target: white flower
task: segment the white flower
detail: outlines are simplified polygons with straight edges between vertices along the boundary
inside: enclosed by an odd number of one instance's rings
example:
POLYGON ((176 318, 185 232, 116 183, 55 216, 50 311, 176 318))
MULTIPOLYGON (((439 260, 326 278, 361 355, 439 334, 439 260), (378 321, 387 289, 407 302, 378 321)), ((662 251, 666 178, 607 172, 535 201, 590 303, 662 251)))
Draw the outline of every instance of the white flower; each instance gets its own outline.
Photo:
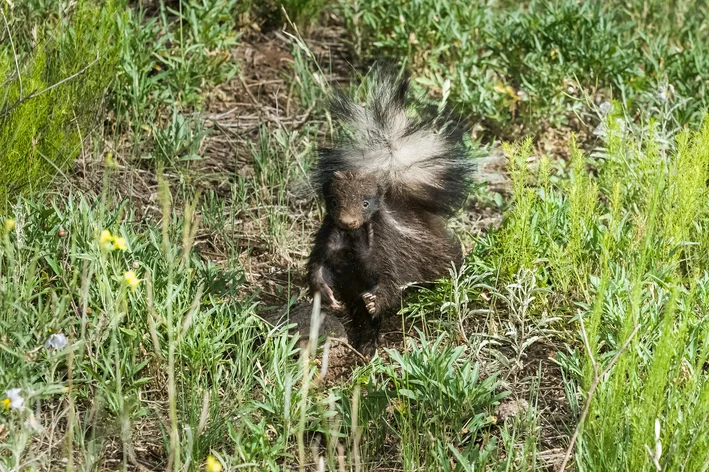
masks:
POLYGON ((66 335, 59 333, 61 334, 52 334, 46 342, 44 347, 47 349, 51 349, 62 350, 67 346, 68 342, 66 335))
POLYGON ((660 87, 658 95, 661 101, 666 101, 667 99, 667 88, 665 87, 660 87))
MULTIPOLYGON (((603 121, 593 130, 593 134, 600 137, 607 137, 608 135, 609 128, 606 122, 607 121, 603 121)), ((617 134, 623 135, 626 130, 626 122, 621 118, 616 118, 615 123, 615 129, 617 132, 617 134)))
POLYGON ((599 110, 602 116, 606 116, 611 110, 612 109, 612 105, 610 102, 606 101, 599 105, 599 110))
POLYGON ((658 98, 663 102, 667 101, 669 96, 673 93, 674 93, 674 87, 670 84, 666 84, 668 85, 663 84, 658 87, 658 98))
POLYGON ((24 404, 24 398, 20 394, 21 388, 14 388, 6 391, 7 400, 9 400, 8 407, 11 409, 21 409, 24 404))
POLYGON ((594 136, 604 137, 607 135, 605 122, 601 122, 593 131, 594 136))

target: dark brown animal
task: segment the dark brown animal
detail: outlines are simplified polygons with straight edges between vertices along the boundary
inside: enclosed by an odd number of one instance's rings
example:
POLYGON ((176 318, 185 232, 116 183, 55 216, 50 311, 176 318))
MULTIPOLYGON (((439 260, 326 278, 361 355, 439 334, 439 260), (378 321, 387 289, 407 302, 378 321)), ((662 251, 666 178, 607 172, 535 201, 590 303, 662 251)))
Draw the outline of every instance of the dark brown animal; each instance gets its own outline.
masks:
POLYGON ((460 243, 447 229, 445 219, 439 215, 417 209, 389 205, 372 175, 349 172, 335 174, 326 191, 327 214, 316 236, 308 266, 309 279, 311 292, 321 291, 323 305, 345 310, 350 314, 352 322, 350 331, 354 346, 368 354, 376 344, 382 315, 398 309, 401 305, 401 291, 410 284, 431 282, 447 275, 450 268, 461 263, 462 255, 460 243))
POLYGON ((316 236, 308 265, 308 276, 311 292, 321 291, 323 305, 344 310, 351 318, 350 332, 355 347, 368 352, 375 346, 382 315, 400 307, 402 289, 410 284, 430 282, 447 275, 453 264, 460 265, 462 257, 460 244, 447 228, 447 219, 458 210, 467 197, 473 167, 461 147, 461 135, 442 125, 442 117, 409 113, 411 109, 424 110, 408 97, 408 80, 398 78, 393 71, 381 69, 375 71, 367 103, 362 107, 341 93, 333 99, 333 114, 342 131, 339 139, 332 147, 320 149, 315 179, 326 206, 326 216, 316 236))

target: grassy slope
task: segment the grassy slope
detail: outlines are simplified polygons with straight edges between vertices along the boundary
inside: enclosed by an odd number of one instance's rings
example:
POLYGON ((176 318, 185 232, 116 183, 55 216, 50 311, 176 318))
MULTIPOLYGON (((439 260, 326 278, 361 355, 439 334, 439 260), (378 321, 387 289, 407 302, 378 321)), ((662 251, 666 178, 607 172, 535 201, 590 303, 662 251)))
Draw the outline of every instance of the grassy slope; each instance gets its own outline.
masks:
MULTIPOLYGON (((20 388, 28 408, 0 412, 0 463, 11 469, 27 462, 38 469, 169 465, 197 470, 212 453, 228 468, 276 469, 321 461, 331 470, 392 467, 408 470, 530 470, 561 461, 590 389, 594 391, 573 458, 581 470, 654 470, 653 457, 664 471, 707 469, 707 345, 707 195, 709 127, 695 135, 677 126, 688 121, 698 130, 699 104, 681 101, 704 87, 694 77, 704 41, 693 19, 680 29, 665 21, 658 32, 644 26, 667 13, 661 8, 571 8, 568 3, 536 4, 524 12, 502 5, 474 8, 428 2, 370 4, 363 16, 349 1, 339 8, 362 58, 382 50, 407 55, 423 85, 434 91, 451 79, 450 102, 485 120, 489 133, 515 134, 508 123, 528 126, 542 116, 557 124, 568 124, 569 108, 589 117, 591 110, 564 94, 565 83, 592 67, 601 87, 623 92, 645 109, 617 107, 602 118, 600 148, 587 155, 568 142, 568 164, 535 155, 530 142, 508 147, 512 187, 503 228, 476 238, 465 268, 434 289, 411 296, 406 311, 420 331, 399 320, 405 339, 365 365, 349 367, 335 383, 320 378, 324 360, 338 349, 335 343, 300 361, 293 341, 255 316, 267 312, 253 282, 271 267, 298 272, 316 210, 311 199, 297 189, 327 122, 318 104, 322 94, 311 58, 296 41, 282 74, 293 92, 267 88, 279 101, 242 91, 251 84, 246 61, 237 72, 225 54, 240 42, 229 2, 214 1, 126 13, 114 19, 121 38, 119 75, 109 96, 116 133, 85 136, 83 163, 99 162, 99 188, 16 200, 0 245, 0 388, 20 388), (224 118, 218 92, 204 104, 212 83, 241 104, 239 121, 224 118), (618 50, 608 59, 608 36, 626 41, 643 34, 654 48, 618 50), (272 117, 290 97, 312 112, 277 121, 272 117), (643 70, 644 78, 629 94, 624 60, 643 70), (42 347, 51 333, 67 334, 70 345, 57 351, 42 347), (501 40, 493 52, 478 47, 467 33, 501 40), (666 72, 679 95, 657 95, 666 72), (103 229, 126 240, 125 251, 104 240, 103 229), (448 70, 459 61, 473 61, 467 77, 448 70), (475 49, 440 49, 456 40, 475 49), (125 274, 132 270, 140 280, 134 290, 125 274), (226 163, 215 148, 233 148, 226 163), (447 22, 427 37, 426 25, 447 22), (249 164, 234 169, 234 154, 249 164), (596 58, 602 69, 582 62, 596 58), (663 64, 657 74, 646 64, 663 64), (684 55, 673 47, 684 40, 684 55), (612 364, 598 384, 595 377, 612 364), (589 49, 574 56, 574 46, 589 49), (159 167, 165 177, 152 179, 159 167)), ((297 295, 299 289, 276 277, 275 300, 297 295)))

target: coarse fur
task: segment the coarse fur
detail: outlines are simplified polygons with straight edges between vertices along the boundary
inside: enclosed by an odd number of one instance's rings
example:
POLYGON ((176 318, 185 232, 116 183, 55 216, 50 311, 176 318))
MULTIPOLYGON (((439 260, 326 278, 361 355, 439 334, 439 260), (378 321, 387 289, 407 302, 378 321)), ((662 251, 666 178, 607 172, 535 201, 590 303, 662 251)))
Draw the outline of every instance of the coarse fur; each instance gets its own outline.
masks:
POLYGON ((333 101, 333 115, 354 130, 343 141, 320 152, 316 175, 318 186, 326 205, 326 216, 317 234, 308 264, 308 276, 311 292, 321 291, 324 306, 346 311, 351 319, 350 333, 356 347, 368 352, 375 345, 382 315, 400 307, 402 288, 413 283, 431 282, 446 275, 453 264, 460 265, 462 258, 461 245, 446 227, 447 217, 459 208, 467 196, 472 169, 452 134, 441 133, 434 128, 435 118, 425 120, 410 118, 406 111, 408 82, 380 69, 376 73, 373 87, 365 107, 356 104, 341 94, 333 101))

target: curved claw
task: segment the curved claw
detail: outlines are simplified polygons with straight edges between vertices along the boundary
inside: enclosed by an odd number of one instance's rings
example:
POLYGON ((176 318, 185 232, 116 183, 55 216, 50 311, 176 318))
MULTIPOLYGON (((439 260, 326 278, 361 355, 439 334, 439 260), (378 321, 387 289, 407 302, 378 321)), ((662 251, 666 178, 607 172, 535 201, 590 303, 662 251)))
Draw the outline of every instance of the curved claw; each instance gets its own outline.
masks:
POLYGON ((377 311, 376 300, 376 296, 369 292, 365 292, 362 296, 365 303, 366 308, 369 313, 374 316, 377 311))
POLYGON ((330 302, 330 307, 335 310, 341 310, 345 307, 339 301, 333 298, 331 304, 330 302))
POLYGON ((331 288, 327 283, 323 275, 324 273, 324 266, 316 266, 311 268, 309 272, 311 295, 318 290, 321 294, 321 302, 323 306, 326 306, 336 310, 342 310, 343 306, 341 302, 337 300, 331 288))

